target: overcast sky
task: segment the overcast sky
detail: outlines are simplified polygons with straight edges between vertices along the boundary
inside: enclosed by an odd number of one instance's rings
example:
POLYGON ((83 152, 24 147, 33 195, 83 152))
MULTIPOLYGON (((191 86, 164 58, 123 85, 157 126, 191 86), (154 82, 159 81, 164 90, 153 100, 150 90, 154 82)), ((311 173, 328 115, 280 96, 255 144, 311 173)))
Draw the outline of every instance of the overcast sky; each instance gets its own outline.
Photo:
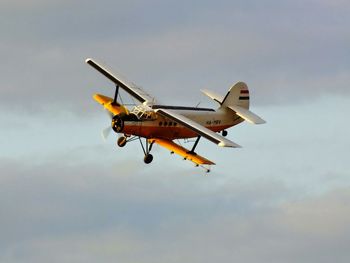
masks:
POLYGON ((349 116, 350 110, 350 3, 344 0, 244 1, 135 1, 0 0, 0 53, 2 61, 0 65, 0 262, 207 262, 349 262, 350 212, 349 116), (91 97, 95 92, 113 95, 113 85, 83 62, 88 57, 95 58, 144 88, 165 104, 217 106, 198 91, 205 88, 224 95, 232 84, 243 80, 249 85, 251 96, 251 109, 267 121, 266 125, 256 126, 245 123, 229 130, 229 138, 241 145, 243 149, 223 149, 202 139, 197 151, 217 163, 208 177, 202 170, 158 147, 154 147, 152 165, 144 165, 142 149, 136 142, 121 149, 115 147, 115 134, 104 143, 99 132, 109 124, 108 117, 91 97))

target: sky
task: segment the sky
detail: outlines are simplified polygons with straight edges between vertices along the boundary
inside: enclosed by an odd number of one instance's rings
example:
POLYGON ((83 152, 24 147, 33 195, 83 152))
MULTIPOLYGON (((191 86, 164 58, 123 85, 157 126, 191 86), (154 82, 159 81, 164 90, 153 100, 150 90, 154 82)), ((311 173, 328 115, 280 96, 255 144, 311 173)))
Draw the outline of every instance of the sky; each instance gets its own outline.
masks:
POLYGON ((132 1, 0 0, 0 54, 2 61, 0 65, 0 262, 18 263, 23 262, 214 262, 349 262, 350 223, 350 165, 348 160, 350 127, 347 120, 350 109, 350 32, 350 3, 344 0, 244 1, 174 1, 168 0, 132 1), (92 98, 93 93, 113 95, 113 84, 83 62, 91 56, 141 86, 163 103, 191 106, 216 107, 215 103, 200 93, 199 89, 209 89, 224 95, 235 82, 245 81, 250 89, 252 110, 268 122, 263 125, 241 124, 229 130, 228 138, 241 145, 242 149, 224 149, 202 139, 197 151, 217 164, 209 174, 159 147, 152 149, 154 160, 151 165, 144 165, 141 146, 132 142, 122 149, 115 147, 116 134, 104 142, 99 134, 109 123, 108 117, 92 98))

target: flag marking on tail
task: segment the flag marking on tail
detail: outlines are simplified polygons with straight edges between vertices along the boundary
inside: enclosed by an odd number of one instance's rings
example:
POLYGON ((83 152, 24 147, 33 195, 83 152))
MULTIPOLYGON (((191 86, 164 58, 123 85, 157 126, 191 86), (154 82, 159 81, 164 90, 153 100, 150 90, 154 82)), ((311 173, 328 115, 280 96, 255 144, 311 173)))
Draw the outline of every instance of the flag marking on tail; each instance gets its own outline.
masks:
POLYGON ((245 90, 241 90, 240 93, 239 100, 249 100, 249 90, 247 89, 243 89, 245 90))

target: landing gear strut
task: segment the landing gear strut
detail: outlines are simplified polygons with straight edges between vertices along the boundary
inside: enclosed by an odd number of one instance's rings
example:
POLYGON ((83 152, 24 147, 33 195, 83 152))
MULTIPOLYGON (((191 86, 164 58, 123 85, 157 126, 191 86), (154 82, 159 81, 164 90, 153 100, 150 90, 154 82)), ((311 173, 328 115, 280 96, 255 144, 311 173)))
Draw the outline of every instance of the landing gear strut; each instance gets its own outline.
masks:
POLYGON ((153 156, 150 152, 154 143, 154 141, 149 141, 146 137, 145 140, 146 141, 145 146, 142 142, 141 137, 137 136, 134 136, 130 138, 128 137, 131 137, 126 134, 124 134, 124 136, 119 137, 117 141, 117 145, 120 147, 124 147, 127 143, 138 139, 140 142, 142 149, 144 153, 144 162, 147 164, 151 163, 153 160, 153 156))

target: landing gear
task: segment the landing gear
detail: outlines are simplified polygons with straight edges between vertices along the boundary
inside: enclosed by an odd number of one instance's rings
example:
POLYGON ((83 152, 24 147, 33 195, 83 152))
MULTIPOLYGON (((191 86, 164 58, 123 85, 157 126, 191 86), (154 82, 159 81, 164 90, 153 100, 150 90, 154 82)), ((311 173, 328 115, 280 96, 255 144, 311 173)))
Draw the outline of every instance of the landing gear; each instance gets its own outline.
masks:
POLYGON ((222 132, 222 136, 226 137, 228 133, 226 130, 223 130, 222 132))
POLYGON ((153 155, 151 154, 146 154, 144 158, 144 162, 147 164, 151 163, 153 159, 153 155))
POLYGON ((124 147, 125 146, 127 142, 127 138, 124 136, 120 137, 119 137, 117 141, 117 145, 120 147, 124 147))
POLYGON ((120 147, 123 147, 128 143, 135 140, 139 140, 143 151, 144 153, 144 163, 148 164, 152 162, 153 160, 153 156, 150 152, 154 143, 155 142, 150 140, 146 138, 145 139, 145 146, 142 142, 141 137, 137 136, 133 136, 130 138, 129 139, 130 135, 126 134, 122 135, 124 136, 119 137, 117 141, 117 145, 120 147))
POLYGON ((139 138, 140 143, 142 147, 144 154, 145 154, 144 158, 144 162, 147 164, 151 163, 153 160, 153 156, 150 152, 152 148, 154 141, 153 141, 149 144, 147 137, 146 140, 146 144, 145 148, 144 145, 142 143, 141 138, 139 138))

